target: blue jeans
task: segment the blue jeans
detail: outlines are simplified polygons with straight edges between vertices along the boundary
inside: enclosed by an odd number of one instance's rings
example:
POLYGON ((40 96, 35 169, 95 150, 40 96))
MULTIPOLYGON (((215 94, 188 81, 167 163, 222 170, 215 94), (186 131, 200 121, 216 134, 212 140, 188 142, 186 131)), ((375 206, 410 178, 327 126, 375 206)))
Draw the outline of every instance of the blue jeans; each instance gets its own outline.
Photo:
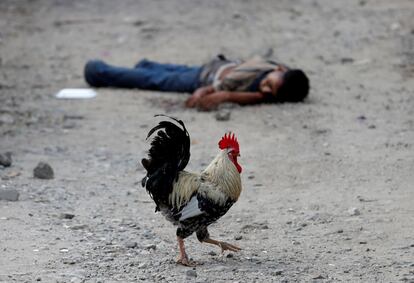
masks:
POLYGON ((200 85, 199 78, 202 67, 198 66, 190 67, 190 66, 170 64, 163 64, 143 59, 133 68, 128 68, 111 66, 100 60, 92 60, 87 62, 84 71, 84 77, 88 84, 94 87, 105 87, 134 88, 171 92, 184 92, 193 93, 200 85))

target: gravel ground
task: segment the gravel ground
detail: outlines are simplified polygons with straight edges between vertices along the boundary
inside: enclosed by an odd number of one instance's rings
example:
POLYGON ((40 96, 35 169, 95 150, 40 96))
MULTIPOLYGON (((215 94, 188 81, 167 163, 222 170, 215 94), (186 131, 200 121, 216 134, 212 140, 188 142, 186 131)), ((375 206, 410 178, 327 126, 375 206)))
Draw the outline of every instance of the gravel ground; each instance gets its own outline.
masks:
POLYGON ((10 282, 275 282, 414 282, 414 79, 414 3, 409 0, 370 0, 192 1, 188 0, 124 1, 2 0, 0 4, 0 151, 6 163, 0 166, 0 198, 9 199, 0 201, 0 282, 10 282), (164 61, 188 64, 200 64, 218 52, 233 58, 259 54, 304 69, 309 75, 313 87, 306 103, 241 107, 226 105, 221 111, 230 112, 229 120, 217 118, 217 112, 199 112, 182 108, 187 95, 130 90, 99 89, 97 98, 87 100, 58 100, 53 95, 61 88, 86 86, 81 73, 87 59, 100 58, 113 64, 131 66, 143 57, 164 61), (192 137, 190 171, 201 171, 217 153, 217 142, 226 130, 236 131, 240 142, 243 190, 240 200, 210 231, 213 237, 242 246, 242 252, 221 254, 215 247, 200 244, 193 236, 186 241, 189 256, 200 263, 195 269, 175 265, 177 247, 174 228, 154 211, 154 205, 139 183, 145 172, 137 163, 147 152, 146 132, 158 121, 153 114, 166 113, 184 120, 192 137), (41 162, 48 163, 53 171, 41 164, 44 179, 34 178, 34 168, 41 162))

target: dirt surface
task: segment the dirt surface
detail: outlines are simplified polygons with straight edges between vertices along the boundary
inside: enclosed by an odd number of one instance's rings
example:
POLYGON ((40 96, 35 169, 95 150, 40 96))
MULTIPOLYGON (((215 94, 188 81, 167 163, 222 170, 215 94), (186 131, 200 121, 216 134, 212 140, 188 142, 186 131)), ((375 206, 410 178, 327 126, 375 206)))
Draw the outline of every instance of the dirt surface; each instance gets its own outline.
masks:
POLYGON ((410 0, 372 0, 192 1, 188 0, 126 1, 2 0, 0 4, 0 153, 12 152, 12 166, 0 168, 0 190, 17 190, 20 195, 18 201, 0 201, 0 282, 137 282, 313 282, 414 282, 414 24, 414 3, 410 0), (187 95, 130 90, 99 89, 97 98, 86 100, 58 100, 53 96, 61 88, 86 86, 81 72, 87 59, 100 58, 117 65, 132 66, 143 57, 164 61, 198 65, 218 52, 233 58, 247 58, 255 53, 304 69, 310 77, 312 88, 309 99, 301 104, 265 105, 246 107, 226 106, 231 113, 229 121, 217 121, 214 112, 199 112, 182 108, 187 95), (201 171, 218 152, 217 142, 227 129, 236 132, 240 141, 243 189, 240 199, 225 216, 209 229, 213 237, 242 246, 242 252, 222 254, 214 247, 199 243, 194 235, 186 241, 188 254, 200 264, 194 269, 175 265, 177 247, 174 228, 159 215, 154 214, 154 205, 139 183, 145 172, 138 163, 148 148, 145 135, 157 121, 153 114, 166 113, 184 120, 192 138, 192 157, 188 166, 190 171, 201 171), (33 170, 40 161, 50 164, 54 173, 54 179, 33 178, 33 170))

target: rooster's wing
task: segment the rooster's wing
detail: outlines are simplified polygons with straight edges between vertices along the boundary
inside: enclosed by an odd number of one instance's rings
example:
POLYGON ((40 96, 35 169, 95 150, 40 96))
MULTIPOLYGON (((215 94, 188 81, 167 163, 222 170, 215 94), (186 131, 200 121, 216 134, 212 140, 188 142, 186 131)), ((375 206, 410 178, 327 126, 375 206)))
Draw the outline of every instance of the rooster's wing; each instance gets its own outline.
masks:
POLYGON ((183 207, 182 207, 177 215, 178 221, 183 222, 191 218, 210 218, 213 222, 219 218, 227 212, 234 202, 219 189, 218 186, 213 184, 209 182, 205 182, 200 185, 197 191, 183 207))

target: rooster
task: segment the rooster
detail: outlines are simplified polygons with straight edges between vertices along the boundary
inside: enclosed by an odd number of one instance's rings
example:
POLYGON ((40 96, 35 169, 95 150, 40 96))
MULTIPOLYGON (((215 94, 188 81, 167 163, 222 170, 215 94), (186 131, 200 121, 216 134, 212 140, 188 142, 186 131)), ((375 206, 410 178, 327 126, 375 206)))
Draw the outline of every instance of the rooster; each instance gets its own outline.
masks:
POLYGON ((208 226, 223 216, 238 199, 242 189, 240 174, 242 169, 237 160, 240 155, 238 141, 234 134, 226 133, 218 143, 220 151, 210 164, 200 174, 183 171, 190 160, 190 136, 182 121, 171 117, 165 116, 177 122, 162 121, 148 132, 147 139, 157 132, 152 141, 147 158, 142 159, 142 164, 147 173, 142 181, 142 185, 147 191, 155 203, 156 207, 155 212, 159 211, 171 222, 178 227, 176 233, 179 249, 179 255, 177 263, 187 266, 194 266, 194 262, 190 262, 185 250, 184 239, 188 237, 195 232, 199 242, 216 245, 221 248, 222 253, 226 250, 237 252, 241 249, 237 246, 210 238, 208 226))

